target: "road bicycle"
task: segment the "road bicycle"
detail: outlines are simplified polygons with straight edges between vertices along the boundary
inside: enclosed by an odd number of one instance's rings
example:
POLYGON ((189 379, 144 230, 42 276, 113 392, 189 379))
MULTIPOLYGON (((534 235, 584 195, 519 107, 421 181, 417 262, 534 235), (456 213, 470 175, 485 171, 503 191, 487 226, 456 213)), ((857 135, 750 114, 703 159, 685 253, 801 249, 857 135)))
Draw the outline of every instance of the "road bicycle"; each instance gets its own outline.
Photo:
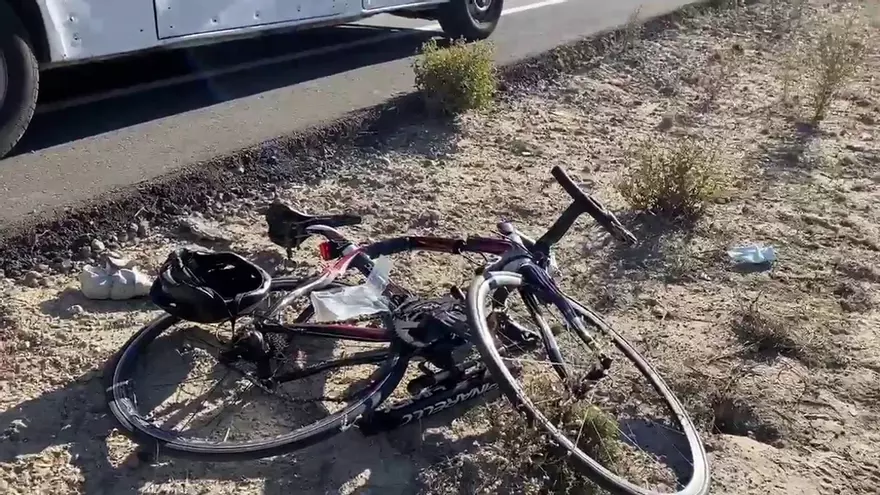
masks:
POLYGON ((126 433, 151 452, 217 461, 230 461, 275 456, 303 448, 354 427, 368 435, 427 420, 430 416, 495 392, 501 392, 532 426, 541 430, 554 452, 563 452, 567 463, 612 493, 701 495, 709 492, 709 473, 705 450, 690 417, 656 370, 619 334, 594 311, 565 294, 556 283, 557 264, 552 249, 584 212, 590 215, 617 241, 635 245, 636 239, 602 203, 583 192, 560 167, 552 167, 551 174, 573 200, 547 232, 535 241, 504 220, 497 225, 499 237, 448 238, 424 236, 396 237, 361 246, 346 238, 338 229, 362 222, 356 215, 309 216, 276 202, 266 214, 270 239, 290 252, 315 235, 324 237, 319 253, 329 264, 322 273, 305 279, 277 277, 260 303, 222 324, 203 329, 170 314, 162 315, 132 336, 110 363, 106 376, 108 406, 126 433), (345 321, 317 322, 309 294, 348 286, 340 280, 349 272, 370 275, 378 258, 413 251, 485 256, 466 293, 454 286, 446 297, 421 299, 392 281, 385 290, 389 310, 345 321), (401 330, 401 321, 438 322, 425 314, 448 316, 444 324, 419 326, 420 335, 401 330), (216 378, 218 383, 199 393, 182 385, 191 376, 197 384, 216 378), (230 419, 221 419, 220 400, 231 398, 230 419), (597 416, 595 412, 616 401, 613 415, 597 416), (607 425, 610 416, 613 435, 599 435, 600 425, 607 425), (658 433, 675 432, 673 440, 653 441, 658 433), (157 371, 159 379, 140 378, 139 371, 157 371), (194 395, 197 405, 181 404, 184 394, 194 395), (209 412, 198 416, 193 408, 204 403, 209 412), (220 384, 231 382, 232 392, 218 392, 220 384), (292 416, 302 413, 314 418, 301 423, 292 416), (195 438, 194 430, 208 429, 207 438, 195 438), (580 399, 589 402, 585 408, 571 409, 580 399), (268 398, 268 405, 256 405, 256 396, 268 398), (648 386, 624 382, 641 378, 648 386), (551 326, 547 319, 556 315, 560 323, 551 326), (611 358, 612 351, 619 351, 625 359, 611 358), (641 406, 647 408, 643 416, 633 412, 641 406), (648 438, 647 449, 634 444, 648 438), (165 349, 169 358, 153 357, 165 349), (684 460, 668 462, 674 453, 684 460), (397 386, 406 379, 405 393, 397 386), (156 412, 140 412, 153 405, 156 412), (645 467, 651 461, 664 466, 645 467), (658 399, 645 398, 652 391, 658 399))

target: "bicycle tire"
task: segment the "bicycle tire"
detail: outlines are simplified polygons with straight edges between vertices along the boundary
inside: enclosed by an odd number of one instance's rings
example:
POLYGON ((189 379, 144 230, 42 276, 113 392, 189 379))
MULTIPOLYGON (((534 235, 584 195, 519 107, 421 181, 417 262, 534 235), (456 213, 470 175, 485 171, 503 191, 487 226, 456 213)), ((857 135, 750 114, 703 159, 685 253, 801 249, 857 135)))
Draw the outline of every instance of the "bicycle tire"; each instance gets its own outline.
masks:
MULTIPOLYGON (((123 432, 143 447, 149 447, 151 456, 165 453, 177 457, 224 462, 259 459, 284 454, 310 446, 344 431, 354 425, 362 415, 374 409, 390 396, 404 376, 408 363, 401 352, 402 346, 393 340, 389 348, 389 359, 381 364, 366 393, 349 406, 322 419, 284 435, 270 439, 243 442, 238 445, 226 445, 199 441, 194 443, 184 442, 165 431, 154 427, 137 413, 133 387, 127 385, 126 367, 136 363, 137 355, 159 335, 182 320, 169 314, 158 317, 135 333, 108 363, 105 375, 105 397, 109 410, 122 428, 123 432)), ((273 279, 270 291, 290 290, 300 285, 303 279, 285 278, 273 279)))
POLYGON ((616 346, 638 369, 660 395, 684 431, 693 459, 693 475, 685 487, 677 492, 663 493, 643 489, 614 474, 581 450, 558 430, 554 424, 543 415, 525 395, 520 385, 505 365, 497 349, 486 319, 486 310, 483 303, 489 293, 500 288, 522 287, 523 279, 519 274, 511 272, 494 272, 479 275, 474 278, 467 295, 467 312, 476 345, 487 368, 498 383, 500 389, 513 405, 541 427, 557 444, 569 452, 577 467, 588 477, 610 493, 625 495, 705 495, 709 492, 710 478, 705 450, 694 425, 679 401, 659 374, 625 339, 608 325, 593 311, 567 296, 569 301, 579 313, 597 326, 611 338, 616 346))

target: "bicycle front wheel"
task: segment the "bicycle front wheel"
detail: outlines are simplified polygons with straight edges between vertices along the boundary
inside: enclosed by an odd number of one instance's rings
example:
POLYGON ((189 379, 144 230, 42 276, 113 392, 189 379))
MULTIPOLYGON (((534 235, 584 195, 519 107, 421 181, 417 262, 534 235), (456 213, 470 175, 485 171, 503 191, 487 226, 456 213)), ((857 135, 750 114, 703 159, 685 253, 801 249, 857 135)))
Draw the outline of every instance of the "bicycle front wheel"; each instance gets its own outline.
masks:
POLYGON ((709 472, 705 450, 694 425, 679 401, 655 369, 618 333, 586 306, 567 298, 577 312, 591 328, 594 340, 612 343, 605 352, 617 350, 623 359, 616 355, 609 375, 598 382, 585 378, 598 358, 581 333, 573 330, 555 308, 542 305, 537 312, 535 301, 521 275, 510 272, 494 272, 476 276, 467 296, 468 317, 476 344, 486 365, 509 401, 534 424, 549 436, 554 446, 569 454, 562 457, 568 465, 611 493, 633 495, 706 495, 709 489, 709 472), (499 290, 523 295, 528 310, 515 317, 509 307, 503 309, 506 318, 545 335, 556 334, 557 345, 538 348, 533 356, 503 357, 495 345, 500 336, 492 324, 499 309, 490 300, 499 290), (564 358, 566 374, 559 374, 559 354, 564 358), (560 323, 554 325, 546 322, 555 312, 560 323), (514 367, 519 369, 516 378, 510 369, 514 367), (664 439, 657 439, 661 434, 670 434, 664 439), (645 408, 641 414, 634 411, 645 408))
MULTIPOLYGON (((106 399, 111 412, 125 432, 152 455, 164 453, 174 456, 219 461, 249 460, 283 454, 308 446, 345 430, 388 397, 400 381, 406 369, 407 360, 395 342, 363 342, 303 334, 280 327, 262 331, 272 357, 270 362, 271 382, 261 379, 258 366, 246 356, 231 362, 224 353, 234 346, 235 336, 254 326, 243 318, 236 326, 238 331, 233 333, 228 325, 197 325, 166 314, 159 317, 133 335, 109 364, 106 375, 106 399)), ((279 278, 272 281, 270 297, 263 304, 268 308, 255 311, 254 318, 269 318, 284 325, 304 323, 313 318, 315 312, 305 296, 283 307, 272 307, 271 299, 300 287, 302 280, 279 278)))

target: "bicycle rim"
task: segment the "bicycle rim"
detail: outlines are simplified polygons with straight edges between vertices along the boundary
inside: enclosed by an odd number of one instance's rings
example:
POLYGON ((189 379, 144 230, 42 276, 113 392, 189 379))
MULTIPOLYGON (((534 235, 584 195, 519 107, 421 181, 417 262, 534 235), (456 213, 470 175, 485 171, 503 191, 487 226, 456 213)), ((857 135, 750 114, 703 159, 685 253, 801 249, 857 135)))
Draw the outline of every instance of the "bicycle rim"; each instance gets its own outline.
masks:
POLYGON ((477 346, 487 367, 498 382, 499 387, 512 404, 551 437, 554 444, 569 453, 568 464, 608 491, 618 494, 639 495, 705 495, 709 488, 709 473, 705 450, 694 426, 681 404, 654 368, 621 336, 606 324, 591 310, 569 298, 576 311, 612 341, 615 348, 621 352, 660 397, 672 419, 680 427, 690 454, 691 474, 686 483, 677 480, 677 486, 669 490, 659 491, 639 486, 610 470, 580 446, 580 430, 574 442, 537 407, 534 401, 528 397, 520 380, 514 377, 496 347, 494 335, 487 321, 487 297, 499 288, 516 289, 521 288, 524 282, 520 275, 510 272, 497 272, 475 277, 468 293, 468 316, 477 346))
MULTIPOLYGON (((361 415, 375 408, 393 392, 406 370, 406 360, 402 357, 396 344, 389 344, 387 357, 378 361, 378 367, 368 379, 368 385, 355 396, 347 406, 322 418, 275 437, 243 441, 212 441, 190 438, 177 432, 157 426, 157 421, 143 415, 138 409, 138 395, 135 391, 137 384, 132 375, 140 361, 145 358, 149 361, 149 345, 182 320, 165 313, 137 332, 120 350, 108 366, 106 396, 110 411, 123 428, 135 441, 157 453, 165 452, 176 457, 205 458, 214 461, 231 461, 261 458, 287 453, 310 445, 330 437, 351 427, 361 415)), ((302 283, 299 279, 280 278, 273 280, 271 290, 275 292, 292 290, 302 283)), ((166 362, 156 362, 155 367, 167 367, 166 362)))

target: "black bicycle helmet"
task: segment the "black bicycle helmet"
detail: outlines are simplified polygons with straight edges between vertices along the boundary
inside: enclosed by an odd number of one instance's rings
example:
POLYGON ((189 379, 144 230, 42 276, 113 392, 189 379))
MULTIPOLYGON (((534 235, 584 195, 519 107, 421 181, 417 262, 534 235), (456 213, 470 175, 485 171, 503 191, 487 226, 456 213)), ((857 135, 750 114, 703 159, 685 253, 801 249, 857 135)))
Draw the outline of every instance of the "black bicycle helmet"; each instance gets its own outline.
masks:
POLYGON ((185 320, 202 323, 216 323, 233 319, 250 311, 268 296, 271 278, 262 268, 231 252, 201 252, 182 248, 172 252, 162 265, 150 291, 152 301, 167 312, 185 320))

